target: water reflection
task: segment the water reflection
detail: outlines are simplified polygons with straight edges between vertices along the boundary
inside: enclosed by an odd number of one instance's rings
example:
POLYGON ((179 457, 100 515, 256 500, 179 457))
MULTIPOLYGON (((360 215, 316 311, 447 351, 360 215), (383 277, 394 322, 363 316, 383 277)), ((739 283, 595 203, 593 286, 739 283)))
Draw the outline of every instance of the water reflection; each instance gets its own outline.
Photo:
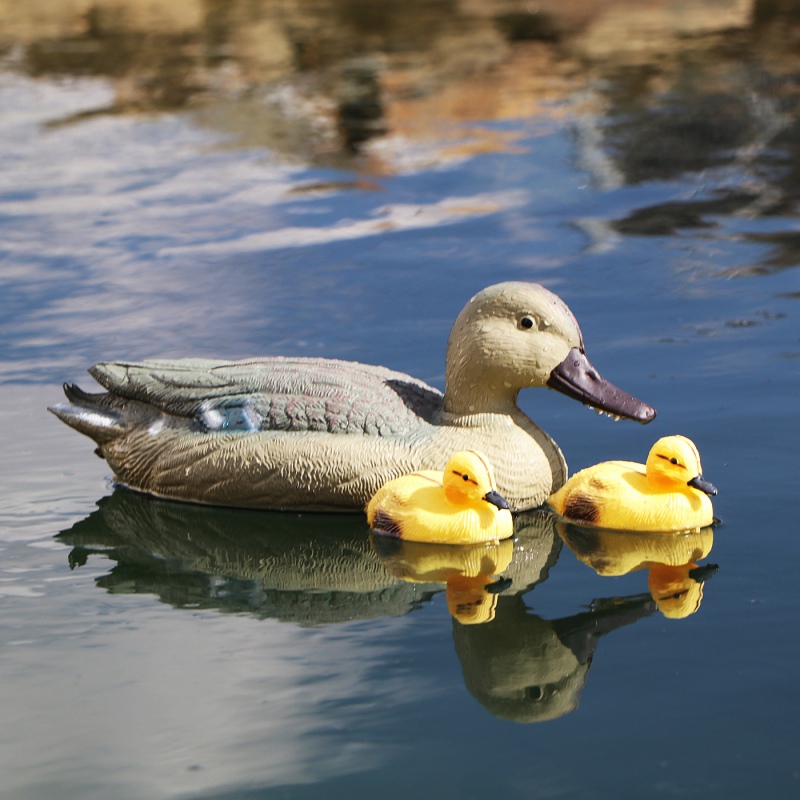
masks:
POLYGON ((538 722, 555 719, 577 709, 580 694, 586 682, 593 655, 599 639, 606 634, 650 615, 656 607, 648 595, 595 601, 588 611, 553 620, 546 620, 530 612, 520 596, 501 596, 497 599, 496 619, 485 625, 465 626, 453 621, 453 634, 456 650, 462 665, 465 684, 473 696, 495 716, 522 723, 538 722))
MULTIPOLYGON (((92 75, 109 77, 115 87, 113 103, 79 115, 193 109, 204 123, 236 133, 247 146, 262 146, 307 160, 334 159, 364 151, 364 145, 391 136, 435 139, 463 151, 501 150, 514 145, 488 131, 455 132, 453 125, 560 113, 553 103, 578 98, 606 121, 580 134, 588 148, 601 152, 601 159, 586 153, 600 178, 634 183, 738 163, 752 177, 754 194, 748 206, 768 214, 785 208, 797 194, 797 170, 775 177, 769 169, 786 162, 772 147, 797 156, 798 55, 786 23, 797 17, 796 3, 767 0, 700 0, 682 5, 610 2, 599 8, 588 0, 567 5, 551 0, 532 4, 523 0, 433 3, 422 0, 371 4, 355 0, 298 0, 277 4, 264 0, 186 0, 168 8, 143 0, 99 0, 90 6, 42 1, 8 10, 3 41, 17 67, 34 76, 92 75)), ((383 145, 371 152, 373 168, 385 164, 383 145)), ((636 220, 619 222, 629 230, 636 220)))
MULTIPOLYGON (((406 614, 445 588, 458 570, 481 573, 490 567, 482 558, 470 566, 471 549, 447 548, 432 555, 422 545, 418 550, 387 544, 372 547, 366 522, 361 515, 271 513, 208 507, 164 501, 119 488, 100 501, 96 511, 55 538, 71 547, 69 561, 72 568, 83 566, 92 554, 100 554, 117 563, 97 584, 111 593, 149 593, 179 608, 211 608, 231 612, 245 612, 306 625, 315 625, 406 614)), ((562 547, 551 518, 546 513, 530 512, 517 517, 513 545, 509 539, 489 562, 505 575, 502 588, 509 593, 525 593, 546 578, 562 547)))
POLYGON ((717 573, 718 565, 708 564, 701 566, 697 563, 709 555, 713 544, 713 528, 709 526, 696 532, 672 534, 636 532, 594 528, 558 522, 557 530, 563 541, 581 561, 603 576, 617 576, 644 569, 648 570, 648 589, 660 612, 668 618, 679 619, 698 612, 702 600, 705 581, 717 573))
POLYGON ((402 615, 419 606, 441 588, 438 584, 409 584, 389 575, 370 546, 365 522, 358 516, 345 515, 263 513, 180 504, 144 497, 122 488, 99 501, 97 511, 56 537, 72 547, 69 557, 71 566, 82 566, 92 554, 101 554, 117 563, 97 584, 111 593, 149 593, 179 608, 211 608, 231 612, 244 612, 305 625, 318 625, 350 620, 402 615))
POLYGON ((408 542, 379 535, 372 535, 373 547, 390 574, 412 583, 439 582, 444 584, 449 612, 461 625, 479 624, 495 620, 499 594, 522 595, 546 580, 561 551, 561 541, 555 533, 555 524, 551 515, 543 510, 533 510, 516 515, 514 519, 514 537, 491 545, 457 546, 408 542))
POLYGON ((373 547, 390 574, 410 583, 445 582, 448 608, 452 616, 462 624, 481 624, 495 619, 498 593, 506 588, 506 581, 498 577, 509 565, 513 556, 513 545, 510 539, 491 544, 467 545, 458 546, 404 541, 393 537, 373 534, 371 540, 373 547))
POLYGON ((588 611, 548 621, 528 611, 522 596, 546 580, 560 553, 561 543, 553 516, 545 511, 530 511, 515 518, 515 538, 493 545, 465 546, 429 545, 370 535, 361 515, 297 514, 211 508, 159 500, 119 488, 99 502, 97 510, 55 538, 70 546, 69 564, 77 569, 96 553, 116 563, 96 584, 110 593, 148 593, 182 609, 210 608, 312 626, 406 614, 444 590, 453 620, 453 638, 467 688, 492 714, 523 723, 557 718, 576 709, 599 637, 651 614, 656 607, 648 595, 593 601, 588 611))
MULTIPOLYGON (((433 4, 424 0, 382 3, 379 10, 357 0, 298 0, 280 4, 242 0, 189 0, 166 8, 143 0, 100 0, 89 7, 43 0, 7 11, 1 45, 8 52, 7 63, 33 76, 104 76, 114 83, 114 101, 61 121, 74 122, 93 115, 191 109, 202 123, 236 134, 243 145, 263 147, 308 161, 337 160, 363 151, 366 143, 385 140, 369 152, 372 169, 395 169, 386 159, 388 138, 436 139, 441 147, 463 153, 507 150, 514 142, 492 130, 463 129, 464 123, 559 114, 554 102, 578 98, 591 115, 577 127, 585 162, 601 183, 639 183, 734 165, 743 175, 718 198, 664 203, 616 221, 613 226, 626 233, 660 235, 688 226, 711 225, 714 214, 778 215, 791 209, 798 196, 798 112, 800 62, 786 23, 797 19, 796 3, 700 0, 677 7, 610 2, 600 10, 588 0, 564 6, 554 0, 533 4, 520 0, 433 4)), ((770 263, 798 262, 796 240, 779 237, 770 263)))

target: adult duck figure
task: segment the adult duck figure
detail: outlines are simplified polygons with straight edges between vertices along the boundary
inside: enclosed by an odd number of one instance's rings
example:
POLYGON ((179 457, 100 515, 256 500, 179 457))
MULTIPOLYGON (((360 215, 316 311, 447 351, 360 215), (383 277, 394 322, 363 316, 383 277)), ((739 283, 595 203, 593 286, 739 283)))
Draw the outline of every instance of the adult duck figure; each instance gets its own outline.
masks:
POLYGON ((566 463, 556 443, 517 407, 520 389, 547 386, 612 415, 649 423, 656 411, 604 380, 586 359, 580 327, 563 300, 533 283, 507 282, 488 287, 472 298, 456 318, 447 345, 445 394, 412 377, 380 367, 328 359, 270 357, 224 363, 203 359, 100 363, 89 371, 108 392, 91 395, 68 383, 64 386, 69 403, 51 407, 54 414, 98 443, 96 452, 107 460, 120 484, 157 496, 217 505, 302 510, 360 510, 385 481, 422 469, 442 470, 451 453, 462 450, 482 450, 494 465, 498 489, 514 511, 540 506, 566 479, 566 463))

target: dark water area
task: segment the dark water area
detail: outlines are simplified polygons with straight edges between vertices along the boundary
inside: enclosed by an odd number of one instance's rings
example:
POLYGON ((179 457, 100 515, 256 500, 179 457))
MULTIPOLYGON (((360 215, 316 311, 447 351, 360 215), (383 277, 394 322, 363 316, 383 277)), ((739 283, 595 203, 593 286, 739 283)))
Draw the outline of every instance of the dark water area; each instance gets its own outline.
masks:
POLYGON ((800 788, 800 702, 793 672, 799 658, 796 521, 800 386, 800 8, 795 2, 407 2, 179 0, 166 7, 143 0, 0 2, 0 631, 1 697, 0 798, 190 798, 485 797, 526 798, 795 798, 800 788), (443 388, 445 344, 455 316, 476 291, 505 279, 538 281, 564 298, 580 323, 590 359, 607 378, 659 410, 650 426, 608 420, 554 392, 530 389, 519 396, 522 409, 558 442, 572 471, 608 459, 643 461, 657 437, 680 432, 698 444, 705 476, 717 486, 715 529, 660 542, 566 527, 539 510, 518 516, 514 538, 480 554, 485 566, 465 582, 475 554, 375 540, 362 515, 299 514, 199 507, 145 497, 118 487, 90 443, 47 413, 67 380, 92 389, 86 369, 100 360, 195 356, 314 355, 385 365, 443 388))

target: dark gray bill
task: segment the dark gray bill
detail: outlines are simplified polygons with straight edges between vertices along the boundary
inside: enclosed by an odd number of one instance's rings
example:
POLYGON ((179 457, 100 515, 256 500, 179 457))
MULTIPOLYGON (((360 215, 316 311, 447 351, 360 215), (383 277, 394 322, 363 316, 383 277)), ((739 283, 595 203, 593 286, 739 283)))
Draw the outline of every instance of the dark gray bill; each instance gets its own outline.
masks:
POLYGON ((704 479, 702 475, 699 475, 687 482, 688 485, 701 491, 711 496, 717 496, 717 490, 713 484, 704 479))
POLYGON ((656 412, 653 407, 635 398, 604 379, 591 364, 583 351, 578 348, 572 348, 566 359, 553 370, 547 382, 547 386, 596 409, 617 417, 622 417, 646 424, 655 418, 656 412))
POLYGON ((497 507, 499 509, 509 509, 509 505, 505 498, 496 491, 491 490, 482 498, 486 501, 497 507))

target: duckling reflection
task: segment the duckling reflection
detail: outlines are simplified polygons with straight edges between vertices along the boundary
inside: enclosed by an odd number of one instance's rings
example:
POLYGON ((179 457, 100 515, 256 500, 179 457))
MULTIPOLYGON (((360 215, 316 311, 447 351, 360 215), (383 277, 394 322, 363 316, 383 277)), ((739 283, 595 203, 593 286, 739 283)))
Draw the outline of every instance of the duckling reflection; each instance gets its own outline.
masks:
POLYGON ((713 530, 711 526, 692 532, 669 534, 601 529, 562 523, 558 523, 556 528, 563 541, 577 557, 600 575, 617 576, 643 569, 648 569, 648 589, 660 612, 668 618, 679 619, 696 613, 702 601, 704 584, 719 569, 714 563, 699 567, 698 562, 709 554, 713 545, 713 530))
POLYGON ((542 722, 564 716, 577 708, 599 638, 612 631, 650 615, 656 607, 648 595, 595 601, 588 611, 555 620, 546 620, 528 611, 520 595, 501 594, 497 599, 494 620, 484 625, 463 625, 453 622, 454 646, 461 662, 465 685, 472 695, 494 716, 522 723, 542 722))
POLYGON ((379 534, 371 534, 372 546, 390 574, 406 582, 445 583, 448 608, 452 616, 462 624, 480 624, 494 619, 498 594, 503 593, 524 593, 545 580, 563 545, 555 532, 555 522, 548 512, 539 510, 518 514, 514 519, 514 537, 497 542, 468 545, 448 545, 406 541, 379 534))
POLYGON ((370 538, 375 551, 381 559, 388 573, 409 583, 445 583, 448 608, 453 617, 463 624, 479 624, 494 620, 498 592, 508 587, 509 581, 497 578, 509 565, 513 556, 513 545, 509 539, 493 544, 463 545, 447 545, 405 541, 374 533, 370 538))
POLYGON ((210 608, 228 612, 245 612, 307 626, 406 614, 442 589, 438 584, 410 584, 388 575, 368 541, 361 518, 354 515, 280 513, 204 507, 158 500, 121 488, 99 501, 97 510, 55 538, 71 546, 70 565, 74 568, 83 565, 95 553, 117 562, 109 573, 97 579, 97 585, 112 593, 144 593, 157 595, 162 601, 180 608, 210 608))

